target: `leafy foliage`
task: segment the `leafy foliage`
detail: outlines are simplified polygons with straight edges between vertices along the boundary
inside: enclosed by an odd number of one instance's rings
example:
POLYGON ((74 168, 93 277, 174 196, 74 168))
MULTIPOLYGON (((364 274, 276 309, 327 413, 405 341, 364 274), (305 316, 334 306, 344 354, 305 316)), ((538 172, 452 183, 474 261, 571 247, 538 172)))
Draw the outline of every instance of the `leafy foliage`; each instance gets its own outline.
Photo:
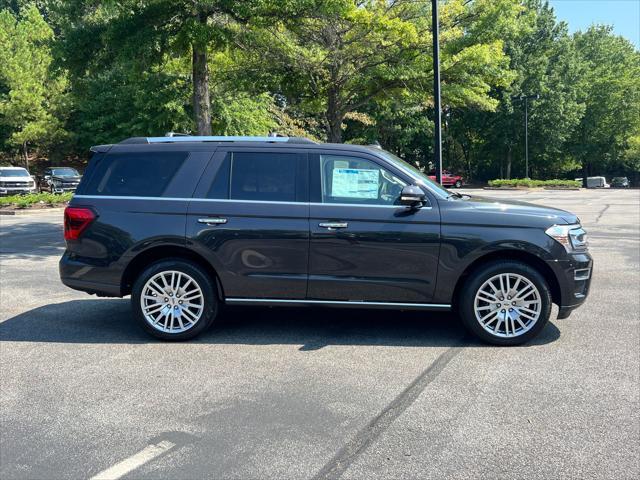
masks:
POLYGON ((63 194, 39 193, 23 195, 15 195, 3 197, 0 197, 0 207, 7 207, 12 206, 16 208, 27 208, 38 204, 42 204, 47 206, 51 206, 64 204, 70 201, 73 195, 71 191, 63 194))
MULTIPOLYGON (((162 135, 168 132, 263 135, 271 131, 329 141, 370 144, 375 143, 426 169, 433 155, 433 122, 431 16, 431 0, 120 0, 9 0, 0 2, 0 158, 19 164, 29 159, 84 159, 90 145, 116 142, 129 136, 162 135)), ((564 23, 557 21, 551 7, 543 0, 440 0, 440 13, 444 167, 474 181, 525 175, 524 105, 519 96, 539 94, 539 99, 528 101, 529 173, 533 178, 559 178, 601 174, 640 177, 640 52, 606 26, 597 26, 570 36, 564 23)))
POLYGON ((66 89, 67 83, 65 74, 57 74, 50 69, 52 61, 51 46, 54 37, 53 32, 36 7, 30 5, 18 17, 8 9, 0 11, 0 133, 6 149, 11 150, 20 149, 28 165, 29 155, 28 148, 30 144, 53 147, 66 140, 69 136, 65 129, 65 120, 67 105, 66 89))
POLYGON ((579 188, 583 185, 580 181, 572 180, 552 179, 554 180, 536 180, 525 178, 523 179, 498 179, 490 180, 488 183, 490 187, 506 187, 515 188, 519 187, 530 188, 538 188, 542 187, 551 188, 579 188))

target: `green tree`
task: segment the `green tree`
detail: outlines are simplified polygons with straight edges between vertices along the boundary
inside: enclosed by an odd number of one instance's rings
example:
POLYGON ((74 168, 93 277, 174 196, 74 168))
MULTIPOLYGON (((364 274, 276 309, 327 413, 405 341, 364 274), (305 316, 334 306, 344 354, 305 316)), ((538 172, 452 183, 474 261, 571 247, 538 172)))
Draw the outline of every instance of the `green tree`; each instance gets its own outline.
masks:
MULTIPOLYGON (((356 118, 379 103, 392 102, 424 115, 432 105, 432 81, 431 2, 427 0, 366 1, 348 2, 346 9, 328 10, 309 17, 275 23, 245 36, 242 43, 246 59, 253 60, 243 72, 255 84, 284 95, 289 105, 306 115, 316 117, 330 142, 342 142, 345 118, 356 118)), ((493 109, 497 102, 488 95, 491 86, 509 83, 508 65, 500 40, 476 28, 491 19, 501 25, 513 19, 519 10, 516 0, 483 1, 450 0, 442 5, 442 63, 443 93, 446 103, 453 105, 467 105, 482 109, 493 109)))
POLYGON ((629 147, 633 148, 633 143, 640 129, 640 54, 629 41, 622 37, 613 35, 611 27, 593 26, 586 31, 576 33, 574 39, 577 53, 584 66, 583 74, 579 84, 580 99, 585 105, 585 112, 572 137, 570 148, 582 166, 583 178, 595 173, 604 174, 619 167, 626 160, 629 147))
POLYGON ((77 77, 83 77, 87 72, 108 68, 119 62, 126 63, 140 72, 148 70, 151 66, 163 64, 168 58, 183 58, 188 54, 191 58, 191 75, 193 102, 193 114, 197 132, 202 135, 211 134, 211 107, 209 58, 212 52, 223 50, 230 45, 235 30, 250 21, 265 22, 272 18, 298 15, 301 11, 322 8, 323 0, 253 0, 240 2, 229 0, 134 0, 101 2, 97 1, 71 0, 57 5, 57 13, 65 20, 61 25, 64 35, 64 56, 67 65, 77 77))
POLYGON ((18 16, 8 9, 0 10, 0 122, 5 148, 11 150, 19 148, 28 168, 30 145, 43 149, 58 144, 69 135, 64 128, 66 106, 66 93, 67 81, 64 75, 52 70, 51 43, 53 39, 53 31, 44 20, 36 7, 32 6, 22 10, 18 16))
POLYGON ((517 30, 505 38, 505 50, 510 59, 510 67, 515 74, 513 82, 507 87, 495 89, 492 95, 500 103, 495 112, 483 112, 472 109, 455 109, 451 112, 447 140, 447 157, 450 163, 466 166, 469 171, 473 165, 475 174, 485 179, 497 176, 509 178, 513 175, 524 177, 525 173, 524 103, 514 98, 524 95, 540 94, 540 99, 529 102, 529 167, 534 176, 556 175, 572 168, 574 164, 567 152, 567 143, 585 110, 579 98, 579 80, 582 70, 565 23, 557 23, 552 8, 539 0, 530 0, 525 3, 526 8, 517 20, 517 30), (473 162, 469 156, 474 155, 473 162))

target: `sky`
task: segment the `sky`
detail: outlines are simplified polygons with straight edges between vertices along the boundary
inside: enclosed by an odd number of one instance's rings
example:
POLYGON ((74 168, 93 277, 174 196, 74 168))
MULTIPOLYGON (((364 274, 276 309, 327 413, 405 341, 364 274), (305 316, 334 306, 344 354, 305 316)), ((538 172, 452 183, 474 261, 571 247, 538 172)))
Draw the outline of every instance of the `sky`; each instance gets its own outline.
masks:
POLYGON ((580 30, 585 30, 594 23, 612 25, 615 33, 629 39, 640 50, 640 0, 548 0, 554 10, 557 18, 566 22, 571 33, 580 30))

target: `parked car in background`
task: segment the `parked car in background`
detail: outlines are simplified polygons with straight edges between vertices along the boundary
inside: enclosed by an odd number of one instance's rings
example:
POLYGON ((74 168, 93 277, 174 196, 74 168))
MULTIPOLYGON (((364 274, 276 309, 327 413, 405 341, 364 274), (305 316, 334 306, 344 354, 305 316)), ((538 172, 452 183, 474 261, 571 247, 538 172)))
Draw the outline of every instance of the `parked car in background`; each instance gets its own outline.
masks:
MULTIPOLYGON (((587 188, 610 188, 610 185, 606 182, 606 178, 602 176, 596 176, 592 177, 587 177, 587 188)), ((584 180, 581 178, 577 178, 574 180, 582 182, 584 180)))
POLYGON ((101 296, 130 296, 135 318, 148 333, 165 340, 183 340, 197 336, 211 325, 223 305, 342 307, 457 312, 468 329, 487 342, 512 346, 528 341, 542 331, 552 312, 552 303, 559 305, 558 318, 565 318, 587 299, 593 267, 585 232, 574 214, 549 207, 457 194, 433 182, 418 169, 380 148, 341 144, 319 144, 304 138, 270 137, 185 137, 132 138, 115 145, 97 145, 81 184, 65 212, 64 235, 68 246, 59 264, 62 282, 69 287, 101 296))
POLYGON ((45 169, 42 174, 38 178, 38 185, 41 191, 45 191, 53 193, 62 193, 71 191, 71 192, 75 191, 82 177, 76 169, 68 167, 51 167, 45 169))
POLYGON ((611 181, 611 188, 628 188, 630 187, 630 183, 627 177, 613 177, 611 181))
MULTIPOLYGON (((462 176, 450 173, 449 171, 444 170, 442 177, 442 185, 445 187, 451 187, 460 188, 464 185, 464 180, 462 176)), ((437 172, 433 171, 428 175, 431 180, 436 181, 436 173, 437 172)))
POLYGON ((21 167, 0 167, 0 195, 3 196, 21 194, 36 193, 36 182, 26 169, 21 167))

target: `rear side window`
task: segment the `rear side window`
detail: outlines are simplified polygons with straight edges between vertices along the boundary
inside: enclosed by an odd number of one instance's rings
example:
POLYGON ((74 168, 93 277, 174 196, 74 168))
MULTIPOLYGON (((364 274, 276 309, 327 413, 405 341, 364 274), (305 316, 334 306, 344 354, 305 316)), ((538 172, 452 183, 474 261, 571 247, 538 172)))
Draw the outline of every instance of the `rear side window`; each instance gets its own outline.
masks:
POLYGON ((288 202, 307 201, 308 181, 306 171, 306 155, 294 153, 264 152, 229 152, 224 160, 206 197, 211 198, 262 201, 283 201, 288 202))
POLYGON ((91 195, 120 196, 161 196, 187 158, 189 152, 134 152, 109 154, 98 161, 89 179, 82 189, 82 194, 91 195))

